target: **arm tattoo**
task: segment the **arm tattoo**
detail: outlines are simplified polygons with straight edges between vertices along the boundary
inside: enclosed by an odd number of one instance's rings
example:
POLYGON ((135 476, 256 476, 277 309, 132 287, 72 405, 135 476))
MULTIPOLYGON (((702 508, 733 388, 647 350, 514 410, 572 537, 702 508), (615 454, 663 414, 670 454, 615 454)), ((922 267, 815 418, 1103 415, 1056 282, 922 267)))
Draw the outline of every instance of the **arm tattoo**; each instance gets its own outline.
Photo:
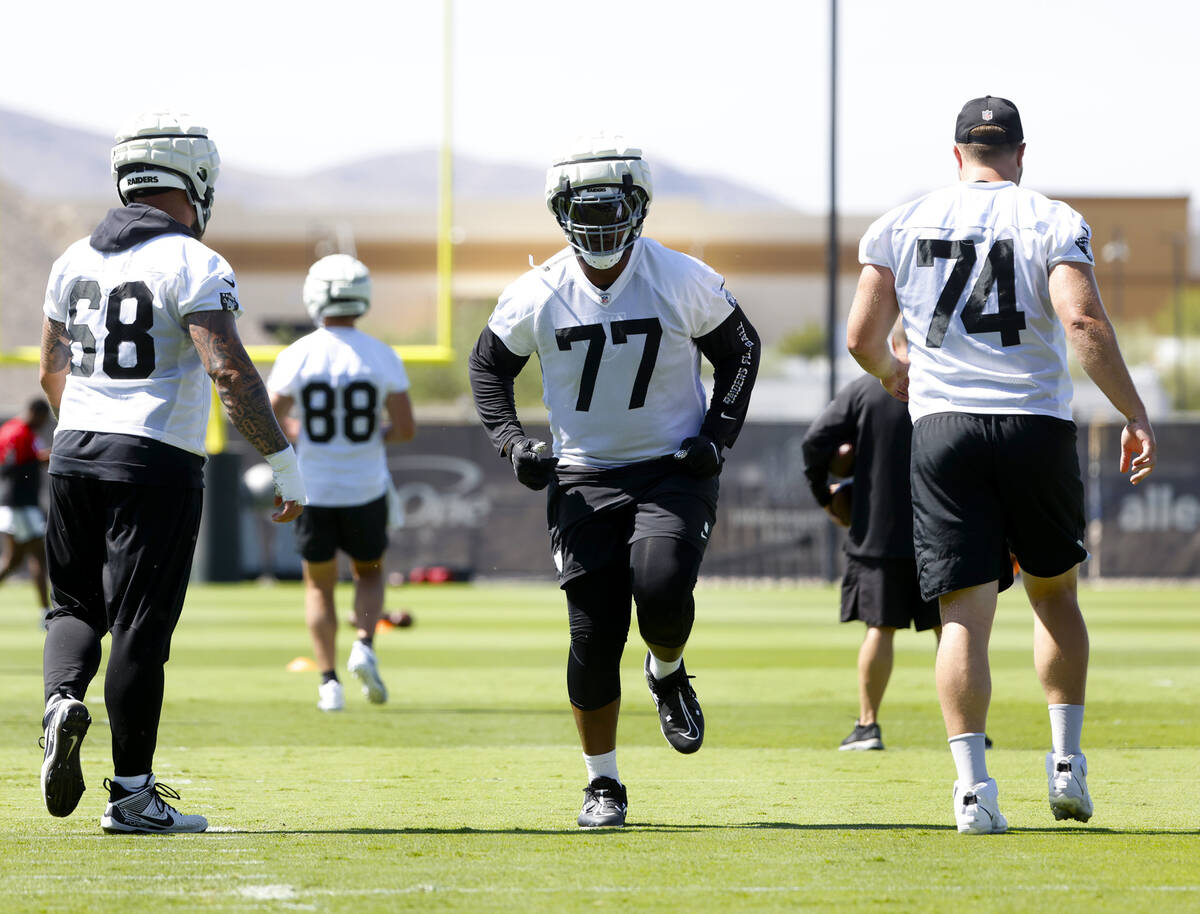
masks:
POLYGON ((239 338, 232 313, 223 311, 206 311, 187 316, 188 328, 194 345, 208 373, 213 380, 229 419, 248 442, 263 456, 275 453, 287 447, 288 442, 275 418, 264 383, 239 338))
POLYGON ((42 370, 48 373, 58 373, 68 370, 71 361, 70 340, 65 324, 46 317, 43 328, 41 351, 41 362, 42 370))

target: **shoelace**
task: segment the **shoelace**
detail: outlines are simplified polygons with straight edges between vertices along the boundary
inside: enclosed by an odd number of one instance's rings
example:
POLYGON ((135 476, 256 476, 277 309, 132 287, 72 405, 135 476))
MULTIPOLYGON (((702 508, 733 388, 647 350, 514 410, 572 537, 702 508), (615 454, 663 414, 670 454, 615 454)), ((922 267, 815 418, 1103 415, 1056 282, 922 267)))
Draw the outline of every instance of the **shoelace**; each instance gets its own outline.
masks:
POLYGON ((678 670, 663 679, 653 679, 653 687, 655 692, 665 694, 669 693, 673 689, 677 689, 688 692, 694 695, 694 691, 689 682, 696 677, 691 674, 684 674, 681 678, 678 670))
MULTIPOLYGON (((179 812, 166 801, 167 799, 179 801, 182 796, 173 788, 156 780, 151 789, 155 795, 158 805, 173 812, 179 812)), ((103 786, 111 795, 114 782, 109 778, 104 778, 103 786)), ((129 794, 130 797, 144 791, 140 790, 129 794)))

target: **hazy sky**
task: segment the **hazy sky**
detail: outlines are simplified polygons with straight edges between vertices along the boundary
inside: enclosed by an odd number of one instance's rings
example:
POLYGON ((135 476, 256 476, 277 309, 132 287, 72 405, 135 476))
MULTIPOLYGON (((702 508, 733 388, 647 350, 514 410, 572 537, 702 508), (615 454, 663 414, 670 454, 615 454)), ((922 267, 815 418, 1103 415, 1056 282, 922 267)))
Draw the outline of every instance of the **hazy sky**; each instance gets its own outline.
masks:
MULTIPOLYGON (((984 4, 930 0, 840 0, 840 199, 845 210, 870 213, 954 179, 951 149, 954 117, 965 99, 988 93, 1012 98, 1021 110, 1028 142, 1025 184, 1051 193, 1189 193, 1200 202, 1200 115, 1198 108, 1200 4, 1190 2, 1021 0, 984 4)), ((808 210, 823 210, 828 198, 829 0, 706 0, 585 3, 568 0, 454 0, 455 141, 460 153, 543 166, 576 133, 601 127, 643 146, 649 159, 732 178, 808 210)), ((275 2, 212 0, 127 7, 73 1, 8 7, 0 69, 0 105, 109 134, 133 113, 163 106, 190 111, 208 125, 226 163, 262 171, 295 173, 369 154, 433 145, 441 136, 442 5, 438 0, 275 2)))

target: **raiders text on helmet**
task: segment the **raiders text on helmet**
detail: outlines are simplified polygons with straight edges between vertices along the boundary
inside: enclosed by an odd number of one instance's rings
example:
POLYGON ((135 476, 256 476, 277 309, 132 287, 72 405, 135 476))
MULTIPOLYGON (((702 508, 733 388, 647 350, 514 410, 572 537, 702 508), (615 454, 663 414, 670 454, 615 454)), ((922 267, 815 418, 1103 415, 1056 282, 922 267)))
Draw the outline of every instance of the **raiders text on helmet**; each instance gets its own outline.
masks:
POLYGON ((632 245, 640 234, 652 195, 652 185, 649 165, 641 158, 641 149, 625 145, 623 138, 600 135, 578 139, 570 152, 547 171, 546 203, 565 233, 569 243, 590 266, 605 270, 617 264, 625 250, 632 245))
POLYGON ((370 306, 371 280, 367 267, 352 256, 344 254, 333 254, 321 258, 311 266, 304 283, 302 295, 304 304, 312 320, 318 324, 323 317, 342 316, 356 316, 364 314, 370 306))
POLYGON ((207 134, 207 129, 194 123, 189 115, 159 112, 140 115, 126 128, 117 133, 111 155, 112 172, 122 203, 129 203, 138 193, 157 192, 172 188, 185 190, 196 212, 198 234, 203 232, 211 212, 214 188, 219 171, 220 161, 216 146, 207 134))

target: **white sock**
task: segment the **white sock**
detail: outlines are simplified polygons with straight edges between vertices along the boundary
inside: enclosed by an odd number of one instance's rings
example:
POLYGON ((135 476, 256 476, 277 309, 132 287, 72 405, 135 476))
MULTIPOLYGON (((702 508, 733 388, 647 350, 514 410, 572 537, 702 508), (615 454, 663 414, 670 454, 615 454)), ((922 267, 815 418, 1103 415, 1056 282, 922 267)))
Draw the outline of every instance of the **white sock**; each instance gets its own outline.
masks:
POLYGON ((152 776, 152 773, 133 776, 112 776, 111 781, 123 788, 126 792, 133 793, 139 792, 147 787, 152 776))
POLYGON ((595 755, 583 755, 587 771, 589 784, 600 777, 608 777, 620 783, 616 759, 616 749, 606 753, 595 755))
POLYGON ((948 739, 956 769, 958 781, 965 787, 970 787, 988 779, 985 758, 985 733, 962 733, 948 739))
POLYGON ((1048 706, 1051 729, 1053 751, 1057 755, 1075 755, 1082 754, 1081 745, 1081 737, 1084 715, 1084 705, 1052 704, 1048 706))
POLYGON ((665 678, 678 670, 683 663, 682 656, 672 661, 665 661, 659 660, 651 651, 650 655, 649 670, 651 676, 656 680, 661 680, 665 678))

